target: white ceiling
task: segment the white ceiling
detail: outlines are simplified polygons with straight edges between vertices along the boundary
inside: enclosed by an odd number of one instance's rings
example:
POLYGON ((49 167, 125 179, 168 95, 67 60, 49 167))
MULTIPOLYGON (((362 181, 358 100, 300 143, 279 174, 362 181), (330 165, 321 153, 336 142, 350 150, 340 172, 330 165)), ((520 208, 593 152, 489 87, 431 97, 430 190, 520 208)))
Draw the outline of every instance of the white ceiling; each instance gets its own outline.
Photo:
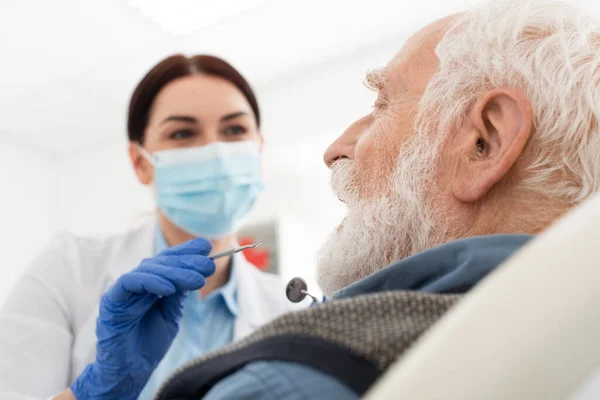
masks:
MULTIPOLYGON (((473 0, 283 0, 253 1, 254 8, 234 7, 229 15, 220 11, 218 22, 183 35, 170 33, 162 27, 172 25, 177 16, 171 11, 167 25, 158 21, 156 15, 148 17, 126 0, 4 0, 0 6, 0 108, 2 115, 0 134, 26 145, 61 156, 94 145, 110 138, 125 135, 125 117, 128 98, 134 86, 149 67, 165 56, 175 52, 216 54, 229 60, 245 74, 257 88, 273 81, 372 47, 395 38, 402 39, 425 23, 443 15, 463 9, 473 0)), ((201 13, 212 8, 215 1, 186 2, 195 6, 192 12, 201 13)), ((164 4, 175 6, 179 0, 164 0, 164 4)), ((189 19, 182 18, 182 23, 189 23, 189 19)))

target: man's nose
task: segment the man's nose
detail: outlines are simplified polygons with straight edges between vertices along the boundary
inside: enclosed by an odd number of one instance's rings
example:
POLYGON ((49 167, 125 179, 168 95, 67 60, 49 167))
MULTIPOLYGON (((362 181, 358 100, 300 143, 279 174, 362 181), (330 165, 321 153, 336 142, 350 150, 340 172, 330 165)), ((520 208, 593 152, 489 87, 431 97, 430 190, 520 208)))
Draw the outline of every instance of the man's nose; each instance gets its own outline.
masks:
POLYGON ((372 117, 368 115, 356 121, 345 130, 344 133, 333 142, 324 153, 324 161, 327 167, 331 167, 332 164, 339 159, 344 158, 353 159, 355 146, 361 136, 371 124, 372 117))

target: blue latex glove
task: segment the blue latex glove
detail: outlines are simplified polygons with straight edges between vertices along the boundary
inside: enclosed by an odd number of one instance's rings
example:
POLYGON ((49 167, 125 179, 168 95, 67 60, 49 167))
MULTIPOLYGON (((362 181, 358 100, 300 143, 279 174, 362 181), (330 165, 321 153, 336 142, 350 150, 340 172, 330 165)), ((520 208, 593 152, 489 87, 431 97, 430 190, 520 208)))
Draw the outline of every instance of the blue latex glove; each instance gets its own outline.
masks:
POLYGON ((211 243, 204 239, 198 238, 178 246, 170 248, 152 258, 144 259, 139 266, 130 272, 121 276, 101 298, 96 330, 97 340, 96 360, 86 368, 70 387, 77 400, 98 399, 136 399, 148 380, 153 371, 164 356, 177 333, 187 291, 199 290, 205 283, 205 278, 214 273, 216 264, 207 257, 212 248, 211 243))

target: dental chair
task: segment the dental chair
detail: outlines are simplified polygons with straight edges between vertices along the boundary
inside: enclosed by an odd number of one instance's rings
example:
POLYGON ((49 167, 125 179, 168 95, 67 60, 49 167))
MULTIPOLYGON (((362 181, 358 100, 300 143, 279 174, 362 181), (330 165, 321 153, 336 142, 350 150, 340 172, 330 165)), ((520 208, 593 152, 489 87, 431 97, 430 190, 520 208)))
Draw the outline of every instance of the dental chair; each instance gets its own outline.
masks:
POLYGON ((386 399, 427 400, 547 400, 583 400, 600 399, 600 195, 596 195, 570 213, 529 244, 475 288, 443 318, 400 360, 374 385, 365 398, 371 400, 386 399))

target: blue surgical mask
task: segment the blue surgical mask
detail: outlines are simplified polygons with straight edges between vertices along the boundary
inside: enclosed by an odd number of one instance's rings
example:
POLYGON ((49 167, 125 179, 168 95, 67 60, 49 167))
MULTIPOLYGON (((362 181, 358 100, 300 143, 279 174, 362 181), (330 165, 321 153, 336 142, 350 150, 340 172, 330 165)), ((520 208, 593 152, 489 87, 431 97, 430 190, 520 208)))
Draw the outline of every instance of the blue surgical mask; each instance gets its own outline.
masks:
POLYGON ((254 141, 249 140, 232 143, 218 142, 200 147, 159 151, 150 156, 146 150, 139 146, 141 152, 155 167, 156 200, 158 207, 168 219, 184 230, 195 235, 210 238, 219 238, 235 231, 252 208, 258 195, 264 188, 260 173, 260 152, 258 144, 254 141))

